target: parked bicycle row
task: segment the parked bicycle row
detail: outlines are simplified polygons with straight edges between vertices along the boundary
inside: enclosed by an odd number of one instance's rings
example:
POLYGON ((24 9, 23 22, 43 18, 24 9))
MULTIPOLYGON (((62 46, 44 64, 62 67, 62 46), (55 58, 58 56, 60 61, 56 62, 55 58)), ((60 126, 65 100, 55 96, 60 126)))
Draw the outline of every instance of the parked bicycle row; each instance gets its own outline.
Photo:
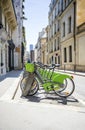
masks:
POLYGON ((41 85, 45 91, 48 92, 52 91, 57 95, 61 97, 69 97, 73 93, 75 89, 75 85, 73 80, 73 76, 65 74, 61 74, 61 73, 55 71, 55 68, 60 66, 57 64, 52 64, 51 66, 42 64, 43 63, 37 62, 33 62, 35 63, 28 63, 25 65, 25 69, 23 75, 23 77, 21 81, 20 85, 22 92, 22 96, 26 96, 31 95, 31 96, 35 94, 36 94, 40 87, 41 85))

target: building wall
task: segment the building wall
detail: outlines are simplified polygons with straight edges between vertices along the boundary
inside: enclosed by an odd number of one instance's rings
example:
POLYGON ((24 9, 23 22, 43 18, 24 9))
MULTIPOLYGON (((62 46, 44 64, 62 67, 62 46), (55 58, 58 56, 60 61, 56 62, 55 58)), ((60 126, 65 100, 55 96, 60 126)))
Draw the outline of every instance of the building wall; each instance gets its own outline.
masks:
POLYGON ((14 58, 13 55, 14 55, 13 52, 13 48, 11 48, 9 47, 14 47, 12 46, 13 44, 14 46, 13 41, 10 45, 8 41, 11 41, 13 32, 15 29, 17 25, 17 23, 14 11, 13 4, 11 0, 7 0, 9 1, 0 1, 0 75, 2 75, 7 74, 5 73, 11 69, 12 68, 13 70, 13 64, 14 66, 13 62, 14 64, 13 59, 14 58), (10 60, 9 57, 9 51, 12 52, 10 56, 10 60), (8 49, 10 48, 10 50, 8 49))
POLYGON ((60 27, 61 39, 61 62, 62 66, 60 66, 64 69, 65 68, 70 70, 74 70, 75 59, 74 46, 74 7, 72 2, 71 5, 61 14, 60 21, 61 25, 60 23, 61 29, 60 27), (72 60, 70 61, 69 47, 71 46, 72 48, 72 60), (69 33, 69 18, 71 18, 71 30, 69 33), (63 23, 65 23, 65 34, 63 37, 63 23), (64 53, 64 48, 66 48, 66 60, 65 62, 64 53))
POLYGON ((78 26, 84 23, 85 21, 85 0, 76 0, 77 4, 77 11, 76 9, 77 13, 77 26, 78 26))
POLYGON ((85 32, 81 32, 83 33, 77 35, 77 46, 76 59, 77 68, 82 71, 85 71, 85 55, 84 57, 85 49, 85 32))
POLYGON ((15 56, 15 61, 16 61, 18 62, 14 62, 14 65, 15 69, 21 69, 22 67, 22 63, 21 50, 23 39, 23 35, 22 30, 23 24, 22 19, 23 21, 22 16, 23 18, 22 10, 23 0, 19 1, 21 0, 14 0, 14 5, 17 18, 18 25, 14 33, 13 34, 13 38, 15 42, 15 46, 16 45, 14 54, 15 56))
POLYGON ((47 64, 46 52, 47 50, 47 37, 46 28, 43 28, 41 32, 39 32, 38 40, 37 41, 36 47, 35 51, 36 49, 35 53, 37 54, 34 54, 38 57, 36 57, 36 61, 40 62, 44 64, 47 64))
POLYGON ((48 44, 49 62, 48 62, 49 64, 56 63, 60 63, 61 65, 61 69, 73 70, 80 71, 85 71, 85 58, 83 57, 85 48, 84 39, 85 41, 85 13, 84 15, 85 9, 85 4, 84 0, 71 0, 67 1, 63 0, 57 0, 59 1, 52 0, 49 7, 49 13, 48 18, 49 22, 48 37, 48 44), (58 41, 58 37, 59 39, 59 44, 58 41), (56 47, 59 46, 59 48, 56 47), (59 58, 60 56, 60 60, 59 58))

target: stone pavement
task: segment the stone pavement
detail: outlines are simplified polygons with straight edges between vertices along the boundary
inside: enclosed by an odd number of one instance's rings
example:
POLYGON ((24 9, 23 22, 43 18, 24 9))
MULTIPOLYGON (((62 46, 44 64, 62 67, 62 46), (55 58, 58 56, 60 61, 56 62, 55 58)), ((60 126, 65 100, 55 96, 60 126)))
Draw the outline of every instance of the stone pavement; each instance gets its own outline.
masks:
POLYGON ((21 79, 22 71, 16 71, 18 70, 14 71, 14 70, 9 72, 5 75, 0 77, 0 99, 8 99, 6 100, 10 99, 13 99, 19 85, 20 79, 21 79))

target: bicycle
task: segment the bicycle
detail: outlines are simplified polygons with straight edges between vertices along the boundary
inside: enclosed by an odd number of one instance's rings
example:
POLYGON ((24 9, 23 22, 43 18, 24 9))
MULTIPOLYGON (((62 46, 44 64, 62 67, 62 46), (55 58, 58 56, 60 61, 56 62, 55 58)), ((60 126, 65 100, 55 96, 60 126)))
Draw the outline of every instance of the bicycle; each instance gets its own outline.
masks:
POLYGON ((40 84, 46 92, 54 91, 55 93, 56 94, 61 97, 69 97, 73 93, 75 89, 75 85, 73 79, 73 77, 69 75, 65 74, 62 74, 58 72, 55 72, 55 68, 58 67, 59 67, 59 65, 53 64, 52 65, 52 66, 45 65, 39 62, 37 63, 35 62, 30 64, 29 62, 27 69, 28 72, 25 72, 29 75, 28 76, 24 76, 22 80, 21 81, 20 87, 21 87, 23 97, 24 96, 32 95, 36 94, 40 87, 40 84), (26 84, 25 85, 25 80, 28 79, 27 82, 28 80, 27 85, 29 84, 29 88, 28 86, 26 90, 25 86, 26 84), (30 68, 34 68, 32 70, 34 71, 30 71, 30 68), (30 80, 30 83, 28 83, 29 82, 30 80), (31 75, 31 79, 30 77, 31 75), (24 84, 24 88, 23 86, 24 84))

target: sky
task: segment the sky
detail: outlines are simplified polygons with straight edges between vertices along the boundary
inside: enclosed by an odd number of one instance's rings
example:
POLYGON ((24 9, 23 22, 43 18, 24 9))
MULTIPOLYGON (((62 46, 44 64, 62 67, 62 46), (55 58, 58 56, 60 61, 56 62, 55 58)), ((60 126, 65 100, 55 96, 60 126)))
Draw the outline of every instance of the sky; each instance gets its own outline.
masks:
POLYGON ((43 28, 45 28, 48 24, 48 15, 50 0, 25 0, 24 4, 25 8, 24 10, 25 14, 25 16, 27 19, 26 21, 25 19, 23 25, 25 26, 26 36, 27 47, 27 51, 29 51, 29 45, 32 44, 33 44, 33 47, 37 42, 39 32, 41 32, 43 28))

